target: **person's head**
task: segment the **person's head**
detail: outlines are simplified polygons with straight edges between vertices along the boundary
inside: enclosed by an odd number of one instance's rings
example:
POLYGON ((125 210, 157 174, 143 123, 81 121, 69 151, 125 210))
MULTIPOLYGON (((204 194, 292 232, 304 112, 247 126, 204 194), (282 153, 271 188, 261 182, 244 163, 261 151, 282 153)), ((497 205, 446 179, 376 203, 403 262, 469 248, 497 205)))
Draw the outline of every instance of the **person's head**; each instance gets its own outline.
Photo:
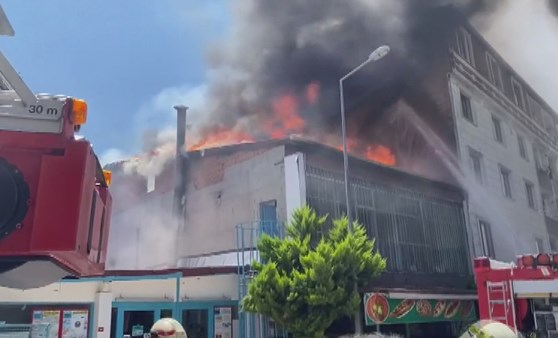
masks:
POLYGON ((186 332, 181 324, 177 321, 171 318, 163 318, 155 322, 150 331, 150 338, 187 338, 186 332))

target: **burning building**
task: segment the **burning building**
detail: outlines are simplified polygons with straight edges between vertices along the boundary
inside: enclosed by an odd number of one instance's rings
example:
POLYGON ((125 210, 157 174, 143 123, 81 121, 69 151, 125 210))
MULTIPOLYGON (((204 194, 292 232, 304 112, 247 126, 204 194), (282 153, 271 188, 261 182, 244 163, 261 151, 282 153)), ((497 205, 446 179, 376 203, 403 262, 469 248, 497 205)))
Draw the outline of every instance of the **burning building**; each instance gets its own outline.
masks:
POLYGON ((341 145, 338 80, 367 57, 370 51, 381 44, 389 44, 392 51, 386 57, 363 68, 346 81, 344 90, 347 112, 348 149, 353 155, 426 177, 461 186, 468 193, 467 220, 472 255, 487 255, 510 261, 518 253, 556 248, 558 237, 558 204, 556 200, 556 113, 488 43, 469 22, 471 17, 481 18, 506 5, 505 1, 459 1, 459 7, 446 6, 447 1, 368 1, 355 0, 341 6, 333 2, 289 0, 276 4, 248 1, 234 7, 235 23, 229 42, 210 52, 207 102, 189 115, 189 122, 195 127, 189 134, 189 150, 198 150, 218 146, 283 138, 293 134, 340 149, 341 145))
MULTIPOLYGON (((236 33, 244 40, 226 53, 215 54, 212 66, 227 73, 211 84, 205 114, 193 112, 190 121, 198 126, 188 135, 187 158, 176 172, 173 165, 174 147, 165 144, 153 147, 149 154, 121 165, 129 184, 115 175, 114 191, 126 192, 127 198, 115 199, 115 209, 132 200, 134 209, 124 208, 114 216, 117 225, 111 240, 113 268, 144 268, 179 264, 183 267, 240 266, 240 296, 249 277, 242 268, 253 257, 257 231, 276 231, 295 207, 308 203, 320 212, 339 217, 345 210, 341 161, 337 80, 368 55, 369 49, 361 47, 364 33, 373 46, 388 43, 393 49, 388 56, 362 69, 345 83, 350 162, 350 183, 353 212, 377 241, 379 251, 388 258, 388 270, 366 294, 387 293, 392 301, 403 298, 468 302, 473 297, 466 292, 471 256, 486 255, 510 261, 518 253, 548 249, 558 236, 558 222, 554 181, 558 151, 557 115, 468 22, 471 15, 480 15, 490 9, 481 1, 462 1, 468 5, 459 11, 449 6, 432 6, 420 1, 392 1, 390 5, 377 5, 356 1, 344 6, 293 0, 264 6, 248 1, 239 6, 243 21, 264 28, 251 33, 242 24, 236 33), (140 254, 143 247, 150 248, 149 255, 140 254), (314 13, 300 18, 292 13, 314 13), (170 215, 173 204, 178 220, 170 215), (135 244, 119 246, 124 239, 135 244), (393 18, 388 25, 380 16, 393 18), (182 183, 174 196, 176 181, 182 183)), ((431 337, 426 326, 431 325, 437 333, 451 329, 449 322, 425 319, 414 328, 431 337)), ((411 325, 403 320, 381 328, 404 333, 411 325)))
MULTIPOLYGON (((174 161, 169 161, 158 176, 147 178, 119 175, 113 166, 115 192, 129 184, 144 191, 131 194, 137 199, 133 208, 124 207, 117 201, 115 206, 119 229, 111 234, 110 256, 111 269, 167 268, 176 264, 181 268, 239 267, 240 298, 250 277, 250 271, 246 268, 257 255, 254 249, 261 231, 278 234, 294 208, 307 204, 322 214, 338 217, 346 212, 343 182, 342 152, 334 148, 293 136, 288 138, 226 146, 188 152, 183 173, 185 186, 184 196, 175 196, 174 161), (174 224, 171 218, 173 199, 180 200, 182 208, 178 224, 174 224), (138 244, 121 245, 127 240, 138 244)), ((466 194, 461 189, 449 184, 410 174, 392 167, 351 156, 351 188, 354 200, 354 213, 365 226, 370 237, 376 238, 377 248, 388 259, 388 271, 374 282, 375 288, 363 291, 389 293, 393 301, 406 297, 459 300, 466 303, 476 298, 468 290, 471 278, 464 207, 466 194)), ((458 316, 452 321, 443 321, 433 326, 432 330, 450 330, 452 323, 464 319, 458 316)), ((389 328, 405 330, 405 320, 389 328)), ((248 326, 254 322, 240 320, 248 326)))

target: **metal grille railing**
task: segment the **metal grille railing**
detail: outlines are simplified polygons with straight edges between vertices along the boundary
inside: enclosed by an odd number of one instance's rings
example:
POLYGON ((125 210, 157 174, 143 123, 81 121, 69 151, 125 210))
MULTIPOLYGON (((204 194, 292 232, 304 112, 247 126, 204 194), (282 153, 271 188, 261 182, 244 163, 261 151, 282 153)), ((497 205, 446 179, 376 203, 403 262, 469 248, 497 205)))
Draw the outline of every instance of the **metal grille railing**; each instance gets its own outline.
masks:
MULTIPOLYGON (((282 237, 284 228, 282 222, 272 221, 257 221, 240 224, 236 226, 238 277, 239 282, 238 286, 239 300, 241 300, 246 296, 249 284, 255 276, 256 272, 252 267, 252 263, 256 261, 260 262, 260 256, 257 250, 257 244, 262 234, 265 233, 274 236, 282 237)), ((288 333, 271 320, 261 315, 244 312, 239 307, 239 336, 245 338, 288 338, 288 333)))
POLYGON ((50 338, 49 334, 50 324, 0 324, 0 338, 50 338))
MULTIPOLYGON (((377 248, 382 255, 387 258, 387 271, 431 273, 465 274, 469 272, 464 212, 462 204, 428 196, 411 190, 397 188, 387 188, 359 179, 351 179, 351 191, 354 208, 353 212, 359 222, 364 225, 370 237, 376 239, 377 248)), ((329 171, 306 165, 307 203, 316 210, 318 214, 330 214, 328 226, 331 226, 331 219, 339 217, 346 213, 346 207, 342 175, 329 171)))

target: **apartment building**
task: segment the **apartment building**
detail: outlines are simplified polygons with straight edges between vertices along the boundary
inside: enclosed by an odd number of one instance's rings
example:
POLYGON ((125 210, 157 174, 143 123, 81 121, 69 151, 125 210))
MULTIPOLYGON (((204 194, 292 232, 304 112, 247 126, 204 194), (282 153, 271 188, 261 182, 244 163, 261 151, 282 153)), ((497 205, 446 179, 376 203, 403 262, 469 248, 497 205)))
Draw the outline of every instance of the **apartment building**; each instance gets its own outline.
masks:
MULTIPOLYGON (((175 261, 179 268, 196 269, 238 267, 238 299, 242 299, 251 277, 250 263, 258 257, 254 249, 262 231, 280 234, 282 226, 294 209, 306 203, 322 214, 338 217, 346 211, 343 181, 343 154, 336 149, 295 137, 284 139, 226 146, 188 153, 184 175, 185 189, 181 228, 178 232, 179 246, 174 248, 173 243, 161 241, 162 235, 140 236, 140 244, 124 250, 120 241, 109 244, 109 261, 116 256, 123 262, 130 262, 129 266, 111 266, 112 269, 131 269, 152 268, 173 262, 168 258, 176 252, 175 261), (137 266, 135 256, 142 262, 151 266, 137 266), (156 253, 165 249, 169 256, 156 253), (143 247, 149 247, 149 252, 141 251, 143 247), (154 260, 157 255, 161 261, 154 260)), ((371 237, 376 239, 378 249, 388 260, 387 271, 374 281, 370 289, 362 290, 363 294, 385 293, 394 304, 406 298, 440 300, 450 299, 468 304, 476 299, 472 286, 464 211, 465 194, 460 188, 353 157, 351 161, 351 184, 355 213, 371 237)), ((171 214, 174 182, 174 160, 151 183, 152 192, 147 192, 148 179, 132 179, 113 166, 115 192, 119 190, 119 180, 126 185, 134 181, 132 191, 138 191, 138 185, 144 189, 143 193, 132 195, 141 197, 134 207, 122 208, 115 215, 115 229, 135 240, 136 232, 149 232, 153 227, 162 228, 153 222, 154 207, 171 214)), ((451 320, 425 319, 420 323, 406 322, 404 318, 388 325, 382 325, 382 330, 402 333, 419 329, 425 332, 454 332, 460 324, 476 319, 473 311, 468 317, 458 316, 451 320)), ((240 314, 241 336, 247 336, 262 321, 245 318, 240 314)), ((339 333, 351 332, 352 326, 349 321, 340 323, 332 329, 339 333)), ((366 327, 368 331, 375 331, 377 326, 369 323, 366 327)))
POLYGON ((475 255, 486 255, 508 260, 522 252, 536 252, 556 250, 557 218, 555 187, 558 129, 558 115, 505 61, 470 25, 465 23, 457 29, 450 51, 452 70, 449 77, 450 93, 455 120, 459 157, 469 184, 469 221, 475 255))
POLYGON ((366 94, 351 94, 360 103, 349 116, 356 119, 365 116, 375 132, 383 135, 382 142, 395 152, 399 169, 460 186, 467 192, 467 218, 470 253, 474 256, 486 255, 509 262, 519 253, 557 250, 558 226, 556 158, 558 154, 557 131, 558 115, 498 53, 468 21, 466 17, 450 6, 443 6, 432 10, 430 23, 413 32, 414 41, 406 53, 397 54, 397 50, 353 79, 353 91, 361 89, 375 79, 366 94))

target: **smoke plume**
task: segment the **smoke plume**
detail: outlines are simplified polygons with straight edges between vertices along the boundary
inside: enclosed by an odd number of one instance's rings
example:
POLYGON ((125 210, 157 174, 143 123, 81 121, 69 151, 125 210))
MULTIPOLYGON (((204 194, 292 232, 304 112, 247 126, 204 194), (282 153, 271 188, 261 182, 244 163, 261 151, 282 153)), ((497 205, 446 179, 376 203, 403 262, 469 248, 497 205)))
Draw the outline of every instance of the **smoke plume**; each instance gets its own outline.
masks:
MULTIPOLYGON (((382 90, 377 96, 381 99, 368 105, 376 107, 375 117, 400 100, 404 87, 400 83, 427 72, 434 61, 435 45, 446 41, 456 21, 435 9, 445 5, 455 5, 465 16, 484 18, 494 11, 501 0, 380 0, 376 1, 354 0, 341 2, 332 0, 291 0, 273 1, 246 0, 230 2, 233 19, 230 34, 207 51, 207 74, 203 100, 189 111, 188 122, 192 127, 189 131, 187 143, 192 146, 211 135, 230 130, 235 135, 222 138, 218 145, 275 138, 293 133, 305 135, 319 135, 327 133, 339 136, 339 78, 366 59, 370 52, 381 45, 388 44, 392 50, 389 56, 375 65, 362 69, 346 86, 350 136, 371 143, 384 141, 393 143, 392 136, 374 131, 374 140, 367 139, 373 133, 361 126, 377 123, 368 111, 353 112, 351 108, 360 101, 373 89, 382 90), (278 115, 278 109, 284 112, 292 109, 305 123, 291 124, 284 122, 294 117, 278 115)), ((150 172, 155 172, 173 156, 173 152, 164 143, 170 139, 161 138, 153 145, 159 154, 156 158, 144 156, 128 168, 143 174, 148 167, 150 172)), ((178 102, 168 102, 169 107, 178 102)))
MULTIPOLYGON (((338 122, 338 79, 366 59, 372 50, 384 44, 389 44, 392 50, 390 57, 404 60, 409 68, 423 68, 430 56, 430 48, 436 37, 443 37, 451 31, 452 21, 437 15, 433 8, 451 3, 457 6, 468 15, 487 12, 493 9, 498 1, 442 1, 392 0, 372 1, 360 0, 344 1, 300 0, 266 1, 247 0, 233 2, 232 7, 234 17, 231 35, 226 42, 216 47, 208 53, 208 65, 210 72, 222 75, 211 80, 207 102, 203 112, 192 112, 204 116, 204 121, 200 121, 201 133, 208 133, 215 129, 240 127, 239 122, 248 127, 259 126, 259 122, 269 120, 273 110, 272 104, 276 98, 287 94, 297 96, 304 102, 303 96, 307 86, 313 83, 320 83, 320 99, 317 106, 301 105, 300 113, 310 128, 320 129, 332 123, 332 116, 338 122)), ((255 139, 270 137, 264 132, 255 139)))
POLYGON ((558 110, 558 96, 556 96, 554 88, 558 87, 558 79, 549 72, 558 58, 558 1, 554 0, 515 0, 507 2, 499 7, 496 13, 481 26, 485 27, 482 32, 488 40, 495 48, 510 64, 551 106, 554 110, 558 110))

